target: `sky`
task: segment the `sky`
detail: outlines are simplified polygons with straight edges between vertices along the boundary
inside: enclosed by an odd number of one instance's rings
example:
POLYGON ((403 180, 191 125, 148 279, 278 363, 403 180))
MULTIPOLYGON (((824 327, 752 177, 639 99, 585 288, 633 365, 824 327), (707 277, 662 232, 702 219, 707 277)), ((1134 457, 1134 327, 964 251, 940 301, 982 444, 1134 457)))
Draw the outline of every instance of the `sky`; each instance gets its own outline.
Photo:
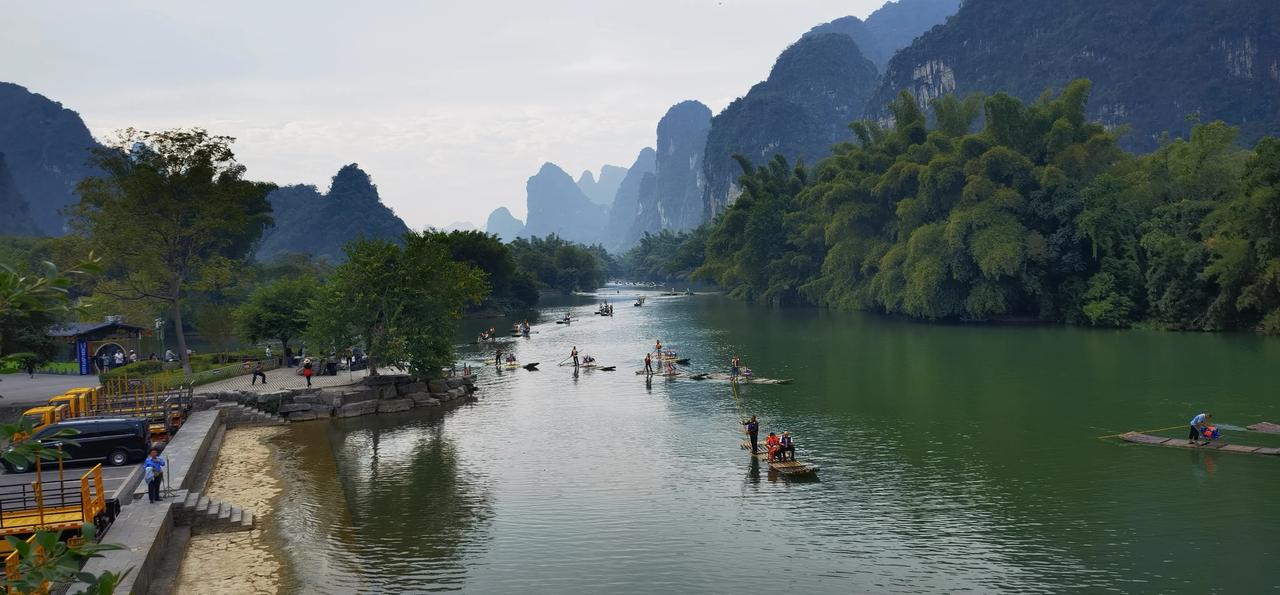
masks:
POLYGON ((197 126, 238 139, 233 149, 253 180, 315 184, 323 191, 341 166, 356 162, 371 175, 384 202, 415 229, 467 221, 482 227, 491 210, 506 205, 519 219, 525 216, 525 181, 549 160, 573 175, 608 164, 630 166, 640 149, 654 144, 656 123, 670 106, 687 98, 702 101, 716 113, 765 77, 778 53, 814 25, 846 15, 865 17, 884 0, 711 0, 390 2, 231 0, 202 2, 59 0, 11 3, 0 26, 0 80, 19 84, 77 111, 100 141, 125 126, 150 130, 197 126))

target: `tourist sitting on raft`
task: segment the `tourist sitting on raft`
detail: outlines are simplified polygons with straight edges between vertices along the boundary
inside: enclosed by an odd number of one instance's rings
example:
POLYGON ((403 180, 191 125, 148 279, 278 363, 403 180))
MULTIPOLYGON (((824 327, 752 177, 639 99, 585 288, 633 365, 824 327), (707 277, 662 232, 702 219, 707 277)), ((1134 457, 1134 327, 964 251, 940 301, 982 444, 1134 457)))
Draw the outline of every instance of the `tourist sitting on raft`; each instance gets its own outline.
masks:
POLYGON ((781 447, 780 437, 775 432, 770 432, 767 437, 765 443, 768 454, 768 458, 770 461, 777 460, 781 447))
POLYGON ((593 364, 595 361, 595 357, 585 354, 581 358, 582 363, 585 365, 593 364))
POLYGON ((515 354, 507 354, 505 360, 506 363, 514 363, 517 361, 515 356, 513 355, 515 354))

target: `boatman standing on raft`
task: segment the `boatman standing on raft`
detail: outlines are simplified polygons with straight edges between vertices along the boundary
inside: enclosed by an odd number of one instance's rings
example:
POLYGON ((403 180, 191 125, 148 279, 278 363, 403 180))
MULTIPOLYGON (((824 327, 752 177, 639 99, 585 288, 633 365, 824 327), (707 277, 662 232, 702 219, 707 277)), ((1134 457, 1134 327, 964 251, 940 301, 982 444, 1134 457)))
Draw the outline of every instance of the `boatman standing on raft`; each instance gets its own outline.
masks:
POLYGON ((573 361, 573 366, 578 367, 579 365, 579 356, 578 351, 574 345, 571 351, 571 357, 573 361))
POLYGON ((645 372, 646 374, 651 375, 653 374, 651 355, 648 353, 646 353, 644 358, 645 372))
POLYGON ((743 422, 743 423, 749 436, 752 454, 758 453, 758 434, 759 426, 758 421, 755 415, 752 415, 750 419, 743 422))
MULTIPOLYGON (((1212 418, 1211 412, 1204 412, 1196 415, 1190 421, 1189 444, 1196 444, 1201 437, 1205 427, 1212 418)), ((1203 444, 1208 444, 1207 439, 1203 444)))

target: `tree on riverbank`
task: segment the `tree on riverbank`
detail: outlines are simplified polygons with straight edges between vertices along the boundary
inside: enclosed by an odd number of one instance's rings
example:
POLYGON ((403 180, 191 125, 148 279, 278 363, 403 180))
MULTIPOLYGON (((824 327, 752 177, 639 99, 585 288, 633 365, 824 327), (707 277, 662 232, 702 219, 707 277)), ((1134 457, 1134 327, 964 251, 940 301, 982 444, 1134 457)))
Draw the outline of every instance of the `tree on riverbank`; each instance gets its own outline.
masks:
POLYGON ((282 351, 289 348, 291 340, 302 335, 307 328, 306 311, 315 294, 319 281, 309 274, 293 277, 284 277, 260 286, 251 293, 247 302, 236 309, 234 317, 240 334, 253 343, 269 339, 280 341, 282 351))
POLYGON ((842 143, 813 170, 778 159, 759 167, 742 160, 742 194, 710 227, 702 244, 705 260, 694 276, 714 280, 734 296, 750 300, 879 311, 927 320, 1025 318, 1100 326, 1150 325, 1193 330, 1248 328, 1280 334, 1280 176, 1280 142, 1266 138, 1252 151, 1236 145, 1237 130, 1219 122, 1197 125, 1189 138, 1166 141, 1156 152, 1138 157, 1118 149, 1119 132, 1085 120, 1090 83, 1081 79, 1028 105, 1004 93, 986 97, 942 97, 931 101, 932 118, 905 92, 891 105, 892 127, 859 121, 851 126, 855 142, 842 143))
POLYGON ((591 291, 607 282, 608 265, 601 257, 602 249, 595 249, 571 242, 552 234, 542 238, 519 238, 509 244, 519 269, 533 275, 542 286, 557 289, 566 294, 576 291, 591 291))
POLYGON ((222 272, 238 270, 265 229, 272 224, 271 208, 265 196, 275 186, 243 179, 245 168, 234 160, 230 137, 214 136, 201 129, 150 132, 127 129, 110 146, 94 151, 94 163, 104 175, 84 180, 79 187, 81 202, 72 208, 73 226, 88 237, 92 246, 103 256, 110 282, 95 290, 121 300, 141 300, 156 303, 168 310, 173 321, 183 368, 190 373, 183 319, 183 308, 185 296, 222 272))
POLYGON ((308 321, 307 338, 322 352, 342 353, 354 346, 363 346, 369 358, 370 375, 376 375, 379 365, 401 367, 420 379, 438 378, 442 368, 453 361, 453 342, 457 321, 466 305, 480 302, 488 292, 483 272, 471 265, 453 260, 448 246, 434 234, 410 232, 403 237, 403 246, 384 240, 358 240, 346 245, 347 262, 337 267, 317 293, 305 314, 308 321))

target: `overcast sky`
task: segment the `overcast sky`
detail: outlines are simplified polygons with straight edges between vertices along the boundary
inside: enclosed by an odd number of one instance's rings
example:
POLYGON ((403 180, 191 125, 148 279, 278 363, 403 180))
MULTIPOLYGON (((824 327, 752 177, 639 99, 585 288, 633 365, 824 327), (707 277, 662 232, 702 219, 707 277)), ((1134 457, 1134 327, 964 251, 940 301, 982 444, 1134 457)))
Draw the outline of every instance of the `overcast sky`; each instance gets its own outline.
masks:
POLYGON ((198 126, 239 139, 234 149, 252 178, 280 183, 312 183, 324 190, 340 166, 356 161, 373 177, 384 201, 414 228, 468 220, 482 227, 490 210, 505 205, 518 217, 525 217, 525 180, 550 160, 573 175, 608 164, 629 166, 640 148, 653 145, 656 123, 669 106, 684 99, 699 99, 716 112, 764 77, 779 52, 813 25, 849 14, 865 17, 884 0, 710 0, 390 2, 222 0, 212 2, 53 0, 10 3, 0 24, 0 80, 17 83, 78 111, 98 139, 126 126, 147 129, 198 126))

